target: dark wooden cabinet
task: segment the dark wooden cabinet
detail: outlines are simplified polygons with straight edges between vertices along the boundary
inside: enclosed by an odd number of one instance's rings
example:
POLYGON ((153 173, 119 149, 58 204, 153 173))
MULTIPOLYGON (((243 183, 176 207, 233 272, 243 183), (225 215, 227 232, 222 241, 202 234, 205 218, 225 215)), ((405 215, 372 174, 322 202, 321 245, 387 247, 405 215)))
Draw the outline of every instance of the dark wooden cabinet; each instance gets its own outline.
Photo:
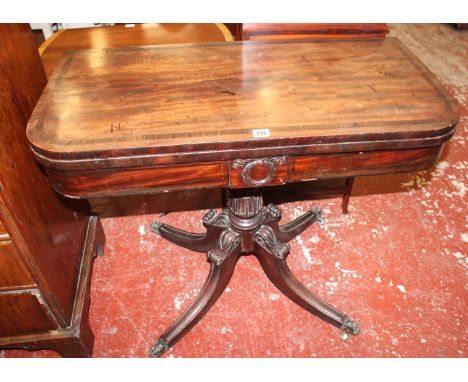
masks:
POLYGON ((0 348, 53 349, 66 356, 91 356, 93 341, 93 335, 87 322, 87 310, 89 306, 89 284, 93 256, 103 244, 104 237, 98 219, 89 215, 87 203, 68 201, 56 194, 50 186, 44 172, 33 158, 26 137, 26 124, 47 82, 46 76, 28 24, 0 24, 0 267, 0 348))

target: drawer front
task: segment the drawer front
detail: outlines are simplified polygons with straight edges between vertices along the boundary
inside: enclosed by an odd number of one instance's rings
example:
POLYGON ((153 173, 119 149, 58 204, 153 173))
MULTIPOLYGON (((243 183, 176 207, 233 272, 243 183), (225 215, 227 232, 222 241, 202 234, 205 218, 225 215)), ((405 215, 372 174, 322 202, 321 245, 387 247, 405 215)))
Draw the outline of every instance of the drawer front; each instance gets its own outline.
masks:
POLYGON ((0 337, 24 334, 29 334, 43 332, 57 328, 49 314, 47 309, 44 305, 39 290, 32 290, 23 292, 11 293, 0 293, 0 337))
POLYGON ((3 223, 0 218, 0 241, 5 240, 9 240, 9 236, 7 231, 3 223))
POLYGON ((35 287, 35 284, 31 276, 20 258, 15 245, 10 241, 0 241, 0 291, 12 289, 22 289, 35 287))
POLYGON ((441 150, 441 145, 436 147, 412 149, 349 153, 291 157, 289 159, 289 172, 288 181, 292 182, 326 178, 367 175, 373 175, 404 172, 424 170, 434 165, 441 150))
POLYGON ((227 183, 226 162, 209 162, 204 163, 164 166, 149 166, 138 168, 126 168, 111 170, 65 171, 48 170, 49 178, 55 190, 67 196, 76 197, 106 196, 132 194, 159 191, 196 188, 208 188, 225 187, 227 183))
POLYGON ((275 157, 252 159, 240 159, 229 161, 229 186, 232 188, 240 188, 257 187, 279 185, 286 183, 287 171, 287 157, 283 156, 281 157, 275 157))

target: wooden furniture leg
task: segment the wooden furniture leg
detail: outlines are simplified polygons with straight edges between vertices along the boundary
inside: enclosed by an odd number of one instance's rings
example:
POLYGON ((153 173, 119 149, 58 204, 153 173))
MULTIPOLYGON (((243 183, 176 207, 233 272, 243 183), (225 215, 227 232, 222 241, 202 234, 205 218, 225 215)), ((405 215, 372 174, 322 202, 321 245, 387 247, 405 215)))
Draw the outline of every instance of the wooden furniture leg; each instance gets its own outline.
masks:
POLYGON ((236 264, 241 254, 240 243, 237 235, 228 232, 224 237, 230 236, 223 241, 219 241, 223 244, 213 251, 208 252, 207 258, 210 263, 210 271, 207 279, 199 294, 189 307, 184 312, 160 337, 150 350, 150 357, 155 358, 159 357, 187 333, 210 309, 221 295, 227 286, 232 276, 236 264))
POLYGON ((342 204, 342 210, 344 214, 349 214, 348 207, 354 181, 354 177, 349 177, 346 179, 345 190, 343 195, 342 204))
POLYGON ((241 255, 253 255, 257 257, 267 276, 281 292, 293 301, 316 316, 344 331, 343 339, 359 333, 358 324, 348 316, 340 312, 314 295, 299 282, 290 271, 285 260, 291 248, 286 242, 303 232, 309 226, 316 221, 323 222, 323 217, 320 208, 315 208, 289 223, 280 227, 281 210, 273 204, 263 208, 263 198, 258 194, 251 196, 245 196, 245 190, 228 199, 228 207, 219 214, 214 210, 210 210, 202 219, 207 230, 206 234, 194 234, 157 222, 151 223, 152 230, 166 239, 180 246, 200 252, 207 252, 207 258, 210 263, 210 272, 206 282, 199 294, 193 302, 184 312, 160 337, 150 350, 149 357, 159 357, 185 335, 210 310, 229 283, 237 262, 241 255))
POLYGON ((278 289, 291 300, 314 315, 331 324, 345 331, 343 339, 346 339, 350 334, 355 335, 359 332, 358 324, 349 317, 342 313, 323 301, 312 293, 294 277, 286 263, 285 258, 288 253, 286 251, 280 255, 268 249, 268 245, 260 244, 260 239, 254 249, 255 256, 258 258, 264 271, 267 276, 278 289))
POLYGON ((278 224, 281 217, 281 210, 277 207, 273 205, 269 205, 267 208, 274 217, 274 219, 264 223, 273 229, 273 230, 277 239, 282 242, 285 243, 293 239, 299 235, 313 223, 316 221, 321 224, 325 222, 320 208, 314 208, 300 216, 294 220, 281 226, 278 224))
POLYGON ((182 247, 198 252, 207 252, 211 249, 213 249, 216 242, 224 229, 224 226, 217 226, 209 223, 212 218, 216 215, 216 210, 210 210, 203 218, 204 225, 207 229, 206 234, 200 234, 187 232, 168 225, 157 222, 153 222, 151 225, 151 231, 171 242, 182 247))

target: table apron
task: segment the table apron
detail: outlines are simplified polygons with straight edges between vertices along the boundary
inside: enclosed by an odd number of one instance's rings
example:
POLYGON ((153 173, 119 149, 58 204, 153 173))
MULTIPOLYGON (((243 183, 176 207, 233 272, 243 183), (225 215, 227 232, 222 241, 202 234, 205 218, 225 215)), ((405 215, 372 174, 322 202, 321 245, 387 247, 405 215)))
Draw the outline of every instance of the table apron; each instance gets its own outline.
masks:
POLYGON ((88 170, 63 170, 47 169, 48 175, 55 190, 63 195, 74 198, 86 198, 104 196, 116 196, 120 195, 201 188, 213 188, 228 187, 232 189, 271 186, 317 179, 407 172, 424 170, 434 165, 442 149, 441 145, 424 148, 343 153, 316 155, 268 157, 171 165, 146 166, 88 170))

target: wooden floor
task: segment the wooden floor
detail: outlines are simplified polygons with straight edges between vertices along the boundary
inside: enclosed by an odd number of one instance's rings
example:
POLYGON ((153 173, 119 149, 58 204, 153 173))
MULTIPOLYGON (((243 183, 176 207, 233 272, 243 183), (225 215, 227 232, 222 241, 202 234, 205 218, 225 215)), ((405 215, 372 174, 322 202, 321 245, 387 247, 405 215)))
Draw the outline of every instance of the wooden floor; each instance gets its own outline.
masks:
POLYGON ((50 78, 65 52, 71 50, 115 48, 167 44, 173 44, 207 42, 217 42, 232 41, 232 35, 222 23, 176 23, 164 24, 153 23, 151 24, 119 24, 111 26, 60 30, 42 44, 39 49, 47 76, 50 78))
MULTIPOLYGON (((398 37, 436 74, 462 106, 462 117, 455 136, 446 147, 438 165, 427 171, 409 174, 360 178, 356 180, 348 216, 342 215, 339 198, 285 202, 280 206, 283 210, 283 221, 287 222, 313 206, 323 207, 327 221, 324 226, 313 226, 292 242, 289 264, 302 282, 319 295, 359 321, 362 333, 346 342, 340 341, 339 331, 307 313, 282 296, 267 279, 254 258, 242 258, 226 292, 206 317, 172 349, 166 353, 166 357, 467 357, 468 339, 466 334, 468 242, 466 185, 468 160, 465 141, 468 124, 468 33, 456 31, 449 25, 390 25, 390 35, 398 37)), ((120 198, 111 203, 103 199, 95 203, 93 207, 104 215, 103 224, 107 237, 105 257, 96 258, 91 289, 90 325, 96 335, 94 357, 145 357, 150 346, 190 303, 202 285, 208 272, 205 256, 169 244, 149 231, 149 223, 155 219, 192 231, 202 231, 201 217, 208 207, 221 205, 220 192, 213 190, 181 193, 168 193, 146 198, 120 198)), ((56 357, 55 352, 0 351, 0 357, 56 357)))

